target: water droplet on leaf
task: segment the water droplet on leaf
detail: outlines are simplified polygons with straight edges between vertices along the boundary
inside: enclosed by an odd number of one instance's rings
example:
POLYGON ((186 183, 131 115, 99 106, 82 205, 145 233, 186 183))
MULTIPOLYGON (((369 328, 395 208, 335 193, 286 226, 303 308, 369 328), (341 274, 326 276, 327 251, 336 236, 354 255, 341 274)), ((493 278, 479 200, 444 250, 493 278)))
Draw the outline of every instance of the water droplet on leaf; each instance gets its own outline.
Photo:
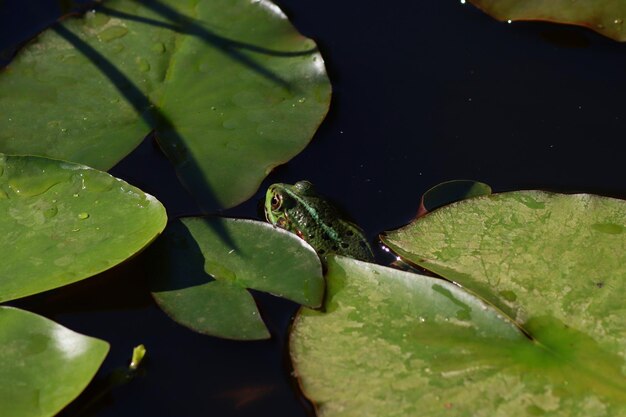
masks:
POLYGON ((58 177, 48 177, 40 175, 35 175, 31 176, 27 176, 12 178, 8 181, 9 188, 17 195, 25 197, 30 197, 39 195, 44 193, 61 181, 58 177))
POLYGON ((160 53, 164 53, 166 50, 165 44, 161 42, 157 42, 152 46, 152 50, 155 52, 160 53))
POLYGON ((58 211, 58 209, 56 205, 52 205, 43 211, 43 213, 44 217, 49 219, 54 217, 57 215, 58 211))
POLYGON ((101 27, 108 23, 110 19, 108 16, 103 13, 97 13, 96 11, 92 10, 85 15, 85 19, 88 25, 93 28, 101 27))
POLYGON ((128 29, 122 26, 111 26, 99 33, 98 37, 101 41, 108 42, 112 41, 112 40, 120 38, 124 36, 128 33, 128 29))
POLYGON ((137 57, 136 60, 135 60, 139 70, 142 72, 148 72, 150 69, 151 68, 150 64, 147 60, 142 57, 137 57))

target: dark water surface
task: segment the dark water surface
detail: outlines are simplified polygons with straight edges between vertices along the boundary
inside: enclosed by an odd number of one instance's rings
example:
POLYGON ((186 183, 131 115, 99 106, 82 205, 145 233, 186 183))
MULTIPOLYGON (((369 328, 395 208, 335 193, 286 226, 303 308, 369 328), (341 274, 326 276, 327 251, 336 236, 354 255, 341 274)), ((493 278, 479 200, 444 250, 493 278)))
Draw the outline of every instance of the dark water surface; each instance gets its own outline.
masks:
MULTIPOLYGON (((499 23, 470 6, 451 0, 383 2, 320 0, 282 0, 278 2, 302 33, 316 40, 326 61, 334 92, 331 111, 309 147, 285 166, 273 172, 253 199, 224 213, 230 216, 257 217, 257 203, 269 183, 309 179, 325 194, 337 201, 374 239, 378 232, 405 224, 416 214, 421 193, 439 182, 461 178, 477 179, 493 186, 496 191, 533 188, 567 192, 585 191, 626 198, 623 137, 626 130, 626 46, 603 38, 587 30, 536 23, 499 23)), ((144 375, 113 392, 93 415, 100 417, 306 416, 308 408, 294 388, 286 347, 287 330, 296 305, 270 296, 254 293, 274 337, 270 341, 247 343, 227 341, 196 334, 172 322, 155 306, 148 293, 140 257, 91 280, 14 303, 47 316, 72 329, 110 341, 112 350, 97 378, 125 363, 134 345, 144 342, 149 352, 144 375)), ((111 172, 163 200, 171 216, 197 212, 192 200, 178 184, 172 169, 149 138, 111 172)), ((6 59, 13 47, 52 21, 59 12, 58 2, 39 0, 0 0, 0 47, 6 59)))

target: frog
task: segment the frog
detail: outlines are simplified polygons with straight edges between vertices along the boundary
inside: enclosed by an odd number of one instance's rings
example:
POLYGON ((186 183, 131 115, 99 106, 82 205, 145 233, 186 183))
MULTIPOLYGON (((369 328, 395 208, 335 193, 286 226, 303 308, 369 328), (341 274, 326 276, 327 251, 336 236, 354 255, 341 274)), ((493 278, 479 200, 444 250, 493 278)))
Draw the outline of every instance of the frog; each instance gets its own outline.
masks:
POLYGON ((273 225, 291 232, 310 244, 324 262, 329 254, 335 254, 349 257, 366 262, 374 262, 374 255, 372 249, 361 228, 354 223, 346 219, 332 203, 317 193, 312 183, 306 180, 301 180, 294 184, 276 183, 269 186, 265 195, 264 210, 266 220, 273 225))

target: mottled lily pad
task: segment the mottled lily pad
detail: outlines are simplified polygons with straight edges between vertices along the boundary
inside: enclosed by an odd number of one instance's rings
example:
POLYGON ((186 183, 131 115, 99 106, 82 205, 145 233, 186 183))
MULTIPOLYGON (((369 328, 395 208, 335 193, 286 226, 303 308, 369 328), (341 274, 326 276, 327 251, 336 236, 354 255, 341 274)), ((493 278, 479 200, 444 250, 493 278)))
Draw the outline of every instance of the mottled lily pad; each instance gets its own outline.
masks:
POLYGON ((151 262, 154 276, 153 295, 165 312, 178 322, 198 332, 225 338, 245 340, 263 339, 270 337, 248 288, 268 292, 310 307, 317 307, 321 304, 324 291, 324 282, 321 265, 317 254, 305 241, 290 233, 266 223, 249 220, 212 217, 202 218, 189 217, 172 222, 158 241, 151 247, 151 262))
POLYGON ((52 417, 82 392, 97 371, 109 350, 108 344, 104 341, 79 334, 38 315, 10 307, 0 307, 0 385, 0 414, 4 417, 52 417))
POLYGON ((465 200, 437 210, 396 231, 381 237, 386 245, 402 257, 461 285, 494 305, 521 325, 538 316, 551 316, 574 329, 585 333, 607 350, 626 358, 624 295, 626 290, 626 201, 586 194, 569 195, 532 191, 518 191, 465 200))
POLYGON ((584 1, 572 0, 468 0, 473 4, 500 21, 533 20, 546 21, 587 27, 603 35, 618 41, 626 41, 626 28, 624 22, 626 18, 626 5, 623 1, 603 0, 584 1))
MULTIPOLYGON (((293 365, 303 391, 316 405, 318 415, 326 417, 398 416, 484 416, 497 417, 546 415, 563 417, 626 416, 626 373, 622 346, 597 342, 588 333, 568 325, 554 316, 540 313, 527 320, 521 328, 499 310, 450 282, 344 258, 330 259, 326 276, 328 284, 325 307, 321 312, 303 308, 295 321, 290 341, 293 365)), ((612 318, 598 325, 606 328, 615 325, 613 340, 623 343, 625 318, 623 304, 616 309, 609 301, 602 310, 612 318)), ((599 306, 608 294, 597 292, 588 297, 599 306)), ((618 287, 616 296, 623 298, 623 292, 618 287)), ((536 280, 549 280, 549 276, 538 276, 536 280)), ((578 311, 577 316, 588 316, 584 311, 578 311)), ((573 281, 584 282, 582 277, 573 281)))
POLYGON ((130 185, 105 173, 81 165, 39 157, 0 155, 0 246, 3 250, 0 265, 0 301, 6 301, 66 285, 94 275, 122 262, 137 253, 163 230, 167 219, 164 207, 153 197, 130 185))
POLYGON ((170 0, 141 2, 126 0, 111 0, 82 17, 68 19, 45 32, 24 48, 0 76, 0 152, 41 155, 78 162, 103 170, 108 169, 134 149, 151 129, 156 129, 159 144, 175 165, 182 180, 207 209, 233 206, 249 197, 272 168, 289 160, 306 146, 329 108, 330 88, 323 61, 314 42, 300 35, 277 6, 267 0, 170 0))

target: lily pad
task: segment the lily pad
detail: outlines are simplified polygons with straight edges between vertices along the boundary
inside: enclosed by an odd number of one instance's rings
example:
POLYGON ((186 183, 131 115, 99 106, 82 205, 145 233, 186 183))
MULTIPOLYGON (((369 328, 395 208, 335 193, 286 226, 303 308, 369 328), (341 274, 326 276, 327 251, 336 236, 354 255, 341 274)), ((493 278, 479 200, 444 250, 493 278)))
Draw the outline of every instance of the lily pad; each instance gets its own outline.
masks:
POLYGON ((78 162, 103 170, 108 169, 134 149, 151 129, 156 129, 159 144, 175 165, 181 178, 206 208, 230 207, 248 198, 273 167, 290 159, 304 148, 327 112, 330 99, 330 87, 323 61, 314 42, 300 35, 277 6, 267 0, 134 1, 113 0, 80 18, 71 18, 45 32, 24 48, 0 76, 0 152, 36 154, 78 162))
MULTIPOLYGON (((522 415, 579 416, 626 416, 626 372, 619 348, 602 346, 585 333, 571 327, 554 317, 544 315, 532 318, 521 328, 497 309, 454 284, 440 279, 409 273, 337 256, 330 260, 326 277, 328 284, 324 311, 302 309, 295 321, 290 341, 292 361, 303 391, 316 404, 318 415, 327 417, 396 416, 518 416, 522 415)), ((624 328, 625 316, 621 314, 612 318, 624 328)))
POLYGON ((470 180, 453 180, 438 184, 425 192, 421 199, 418 213, 418 217, 424 215, 429 212, 441 207, 463 199, 471 198, 491 194, 492 191, 490 186, 481 182, 470 180))
POLYGON ((59 411, 80 394, 96 373, 109 350, 109 345, 104 341, 79 334, 38 315, 10 307, 0 307, 0 385, 0 414, 4 417, 50 417, 56 415, 59 411))
POLYGON ((626 41, 626 28, 624 24, 626 17, 626 4, 620 1, 604 0, 585 1, 567 0, 468 0, 473 4, 500 21, 535 20, 575 25, 589 28, 603 35, 618 41, 626 41))
POLYGON ((387 246, 402 257, 461 285, 494 305, 521 325, 538 316, 550 316, 577 330, 585 333, 610 352, 618 352, 623 361, 626 357, 624 294, 626 289, 626 201, 587 194, 569 195, 532 191, 521 191, 498 194, 462 201, 437 210, 400 229, 381 237, 387 246))
POLYGON ((324 287, 321 264, 315 251, 304 241, 291 233, 262 222, 240 219, 189 217, 172 222, 152 249, 154 277, 153 294, 160 307, 177 322, 201 333, 232 339, 247 340, 263 339, 270 337, 248 288, 266 292, 312 307, 318 307, 322 302, 324 287))
POLYGON ((66 285, 94 275, 122 262, 137 253, 163 230, 167 219, 164 207, 153 197, 130 185, 105 173, 78 164, 31 156, 12 156, 0 154, 0 246, 2 250, 2 261, 0 265, 0 302, 18 298, 66 285))

